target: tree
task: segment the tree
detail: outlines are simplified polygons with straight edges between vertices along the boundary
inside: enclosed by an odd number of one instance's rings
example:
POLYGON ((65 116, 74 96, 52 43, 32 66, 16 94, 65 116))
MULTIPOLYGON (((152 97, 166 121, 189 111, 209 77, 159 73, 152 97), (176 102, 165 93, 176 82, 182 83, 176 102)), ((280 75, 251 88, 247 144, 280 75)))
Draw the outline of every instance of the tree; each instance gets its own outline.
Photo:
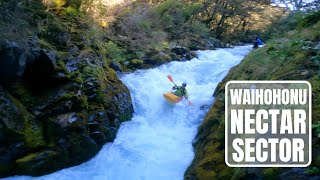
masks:
MULTIPOLYGON (((274 0, 273 3, 277 5, 284 5, 288 10, 292 10, 293 12, 297 12, 307 8, 307 7, 312 5, 313 4, 315 0, 274 0)), ((318 2, 319 5, 319 0, 317 0, 315 1, 318 2)))
POLYGON ((250 23, 251 14, 258 13, 262 11, 261 7, 271 4, 271 1, 265 0, 206 0, 204 3, 204 7, 205 9, 202 15, 203 20, 211 29, 215 34, 216 37, 219 38, 228 31, 233 32, 238 28, 243 32, 248 30, 248 26, 250 23))

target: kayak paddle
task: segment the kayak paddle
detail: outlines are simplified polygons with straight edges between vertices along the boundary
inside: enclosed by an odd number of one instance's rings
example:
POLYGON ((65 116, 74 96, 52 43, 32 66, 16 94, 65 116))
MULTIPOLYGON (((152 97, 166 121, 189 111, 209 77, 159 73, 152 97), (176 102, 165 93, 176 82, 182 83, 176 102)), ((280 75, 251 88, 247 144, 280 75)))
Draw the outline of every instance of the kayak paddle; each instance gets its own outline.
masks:
MULTIPOLYGON (((171 75, 167 75, 167 78, 173 83, 174 83, 175 86, 177 86, 174 82, 172 76, 171 75)), ((184 96, 186 98, 189 103, 189 105, 192 105, 191 101, 188 100, 189 99, 184 96)))

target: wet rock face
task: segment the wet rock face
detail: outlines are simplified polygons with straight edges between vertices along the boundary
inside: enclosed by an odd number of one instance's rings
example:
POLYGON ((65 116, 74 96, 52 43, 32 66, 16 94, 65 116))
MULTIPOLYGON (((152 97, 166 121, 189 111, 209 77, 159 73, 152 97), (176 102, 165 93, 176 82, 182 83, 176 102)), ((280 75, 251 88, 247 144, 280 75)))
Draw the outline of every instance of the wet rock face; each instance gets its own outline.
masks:
POLYGON ((44 49, 32 49, 28 55, 26 66, 24 73, 24 77, 29 80, 42 78, 46 78, 53 74, 56 68, 56 55, 54 52, 44 49))
POLYGON ((182 55, 186 54, 189 50, 185 47, 179 46, 175 46, 177 47, 174 47, 170 50, 173 52, 178 55, 182 55))
POLYGON ((131 119, 133 110, 130 93, 126 86, 118 79, 114 70, 105 67, 103 63, 94 52, 82 51, 75 47, 70 50, 69 56, 62 58, 54 51, 40 48, 34 41, 27 52, 16 43, 6 41, 2 41, 0 59, 0 115, 0 178, 12 175, 31 175, 36 176, 46 174, 64 168, 79 164, 93 157, 106 142, 113 141, 122 122, 131 119))
POLYGON ((114 62, 114 61, 110 63, 110 67, 116 71, 121 71, 122 69, 120 63, 116 62, 114 62))
POLYGON ((26 62, 27 58, 25 50, 16 43, 14 42, 10 42, 5 40, 1 40, 0 43, 0 78, 1 76, 0 82, 4 82, 13 81, 22 76, 23 73, 26 65, 26 62))

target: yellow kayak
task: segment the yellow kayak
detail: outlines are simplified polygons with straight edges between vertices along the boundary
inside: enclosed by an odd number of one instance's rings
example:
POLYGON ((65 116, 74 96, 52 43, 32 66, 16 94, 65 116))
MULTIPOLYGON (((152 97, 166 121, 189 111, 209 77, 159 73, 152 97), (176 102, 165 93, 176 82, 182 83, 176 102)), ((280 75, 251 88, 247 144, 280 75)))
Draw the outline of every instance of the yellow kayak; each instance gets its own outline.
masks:
POLYGON ((171 103, 177 103, 181 101, 182 99, 182 97, 177 96, 172 93, 174 92, 169 91, 171 92, 168 92, 164 94, 163 95, 166 100, 171 103))

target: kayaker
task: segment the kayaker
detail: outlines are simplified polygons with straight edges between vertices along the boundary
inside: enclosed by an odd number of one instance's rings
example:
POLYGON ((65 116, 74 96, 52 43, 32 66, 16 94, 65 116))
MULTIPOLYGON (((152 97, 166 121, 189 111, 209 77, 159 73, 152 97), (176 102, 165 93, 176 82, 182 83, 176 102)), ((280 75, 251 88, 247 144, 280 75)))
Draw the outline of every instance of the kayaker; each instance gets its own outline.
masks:
POLYGON ((171 89, 176 90, 174 93, 176 96, 182 97, 184 96, 187 100, 188 98, 188 94, 186 88, 187 84, 185 82, 181 84, 183 85, 181 86, 176 86, 176 85, 171 89))
POLYGON ((258 45, 264 45, 264 44, 260 38, 256 35, 254 40, 253 41, 253 45, 252 49, 256 49, 260 46, 258 45))

